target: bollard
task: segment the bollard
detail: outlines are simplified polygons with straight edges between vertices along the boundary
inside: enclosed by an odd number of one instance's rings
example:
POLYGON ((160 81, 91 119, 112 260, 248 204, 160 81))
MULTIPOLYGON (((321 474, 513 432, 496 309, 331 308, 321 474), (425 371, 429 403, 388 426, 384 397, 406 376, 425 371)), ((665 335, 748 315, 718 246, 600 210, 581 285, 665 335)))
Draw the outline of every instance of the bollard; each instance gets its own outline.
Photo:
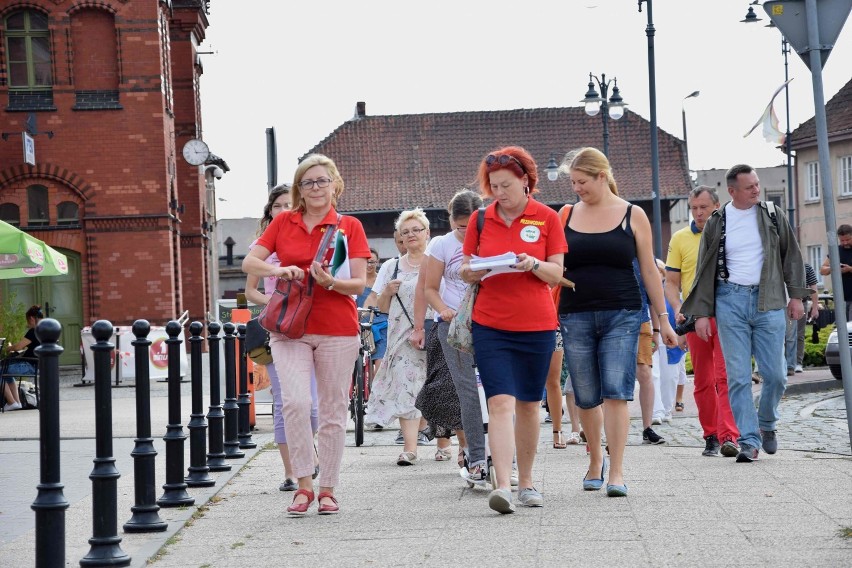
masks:
POLYGON ((239 410, 236 397, 236 374, 235 337, 234 332, 236 328, 233 323, 227 322, 223 327, 225 333, 224 340, 226 391, 224 407, 224 445, 226 458, 231 459, 244 457, 245 453, 240 450, 238 437, 239 421, 239 410))
POLYGON ((191 370, 191 413, 188 425, 190 444, 190 465, 188 469, 188 474, 185 480, 189 487, 208 487, 214 485, 215 481, 209 474, 209 468, 206 462, 206 447, 207 425, 203 409, 202 358, 202 345, 204 340, 201 336, 203 326, 202 322, 195 321, 190 324, 189 329, 191 336, 189 340, 190 344, 191 370))
POLYGON ((130 533, 141 532, 154 532, 165 531, 169 524, 161 519, 158 512, 160 508, 156 503, 155 460, 157 455, 151 434, 150 399, 150 379, 149 350, 152 343, 148 338, 150 331, 150 325, 148 321, 141 319, 135 321, 132 327, 135 362, 136 414, 137 437, 134 441, 134 449, 131 453, 134 463, 134 485, 135 505, 131 508, 132 516, 123 526, 123 530, 130 533))
POLYGON ((36 327, 36 334, 41 344, 34 352, 39 358, 39 379, 41 389, 39 402, 40 482, 37 487, 37 496, 31 506, 35 513, 35 568, 47 568, 65 565, 65 510, 70 506, 63 493, 64 486, 60 481, 60 431, 59 408, 59 357, 63 349, 58 343, 62 327, 56 319, 47 318, 41 320, 36 327))
POLYGON ((209 378, 210 391, 209 395, 210 404, 207 416, 208 426, 208 442, 207 465, 211 471, 230 471, 231 467, 225 460, 226 456, 224 450, 224 414, 220 399, 220 393, 219 334, 221 327, 218 322, 209 322, 208 327, 208 336, 210 379, 209 378))
POLYGON ((120 475, 115 466, 112 439, 112 410, 110 364, 111 353, 115 347, 109 340, 113 333, 113 326, 109 321, 99 320, 92 325, 92 332, 96 343, 91 346, 94 358, 96 453, 93 470, 89 477, 92 481, 93 535, 88 541, 91 547, 87 555, 79 561, 81 566, 129 566, 132 558, 120 548, 121 539, 117 533, 117 481, 120 475))
POLYGON ((248 390, 247 361, 247 355, 245 351, 245 338, 246 328, 245 324, 238 324, 238 334, 240 375, 239 398, 238 404, 239 408, 239 434, 238 432, 239 446, 242 449, 250 449, 256 447, 256 443, 252 440, 250 420, 250 408, 251 402, 248 390))
POLYGON ((183 476, 184 464, 184 442, 186 438, 180 423, 181 407, 180 351, 182 342, 178 337, 181 331, 181 325, 176 321, 170 321, 166 326, 166 332, 169 337, 166 341, 168 352, 168 418, 169 422, 165 436, 166 482, 163 486, 164 493, 157 502, 161 507, 175 507, 194 504, 195 499, 186 492, 187 486, 183 476))

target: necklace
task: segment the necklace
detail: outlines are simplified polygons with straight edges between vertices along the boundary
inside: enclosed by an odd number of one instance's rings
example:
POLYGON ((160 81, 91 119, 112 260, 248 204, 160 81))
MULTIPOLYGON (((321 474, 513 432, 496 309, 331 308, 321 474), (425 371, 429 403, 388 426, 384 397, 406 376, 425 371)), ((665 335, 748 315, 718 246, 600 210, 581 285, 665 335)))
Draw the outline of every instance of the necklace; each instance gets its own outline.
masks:
POLYGON ((415 264, 412 262, 409 256, 406 256, 406 261, 410 268, 418 268, 421 266, 422 262, 422 260, 421 259, 421 263, 415 264))

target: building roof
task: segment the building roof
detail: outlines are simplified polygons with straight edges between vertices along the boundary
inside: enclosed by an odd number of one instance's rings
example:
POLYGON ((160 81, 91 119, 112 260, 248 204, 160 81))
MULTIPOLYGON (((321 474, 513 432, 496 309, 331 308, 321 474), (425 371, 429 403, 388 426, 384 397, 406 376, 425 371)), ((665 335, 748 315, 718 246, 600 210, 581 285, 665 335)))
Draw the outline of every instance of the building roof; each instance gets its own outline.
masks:
MULTIPOLYGON (((852 80, 850 80, 831 98, 825 106, 825 110, 827 125, 828 138, 847 137, 852 136, 852 80)), ((799 147, 805 147, 816 145, 817 141, 815 117, 811 118, 803 123, 791 133, 791 146, 795 149, 799 147)))
MULTIPOLYGON (((363 103, 359 103, 357 115, 340 126, 307 153, 322 153, 334 159, 345 181, 345 191, 338 208, 346 212, 397 211, 416 206, 443 209, 452 195, 464 186, 477 190, 476 174, 479 163, 489 151, 508 145, 520 145, 532 153, 539 167, 539 200, 554 205, 575 199, 569 180, 563 177, 554 182, 548 180, 545 169, 552 155, 559 164, 566 151, 584 146, 602 147, 603 128, 600 115, 591 118, 579 107, 377 116, 366 116, 363 103)), ((620 195, 631 201, 652 200, 652 176, 649 121, 628 110, 619 121, 609 120, 609 152, 620 195)), ((662 199, 685 197, 691 187, 682 141, 659 129, 660 194, 662 199)))

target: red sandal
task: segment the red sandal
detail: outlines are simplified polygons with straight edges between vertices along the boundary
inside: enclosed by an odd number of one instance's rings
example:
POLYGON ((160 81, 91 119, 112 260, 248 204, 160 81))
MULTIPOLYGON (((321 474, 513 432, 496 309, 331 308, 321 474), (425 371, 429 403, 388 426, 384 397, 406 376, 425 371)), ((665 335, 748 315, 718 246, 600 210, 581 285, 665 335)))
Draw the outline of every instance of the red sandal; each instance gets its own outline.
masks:
POLYGON ((322 515, 335 514, 339 513, 339 507, 338 502, 335 498, 333 494, 329 492, 321 492, 318 497, 318 506, 319 504, 318 514, 322 515), (334 503, 330 505, 324 504, 320 501, 325 498, 329 499, 334 503))
POLYGON ((293 517, 300 517, 306 514, 315 497, 314 492, 306 489, 300 489, 295 492, 293 503, 287 509, 288 514, 293 517), (296 504, 295 501, 300 495, 306 496, 308 500, 305 502, 296 504))

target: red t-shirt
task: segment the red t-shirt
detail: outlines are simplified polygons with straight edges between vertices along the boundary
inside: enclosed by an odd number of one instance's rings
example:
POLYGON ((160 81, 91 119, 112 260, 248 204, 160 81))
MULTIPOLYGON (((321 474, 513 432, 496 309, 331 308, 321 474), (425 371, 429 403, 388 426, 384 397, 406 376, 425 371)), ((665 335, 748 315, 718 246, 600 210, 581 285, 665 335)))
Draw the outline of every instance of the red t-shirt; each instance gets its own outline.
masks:
MULTIPOLYGON (((332 208, 323 220, 309 233, 302 217, 302 213, 297 211, 285 211, 276 216, 256 243, 277 254, 279 258, 281 266, 297 266, 308 272, 328 225, 337 223, 337 212, 332 208)), ((306 327, 306 333, 335 336, 351 336, 360 333, 355 302, 351 296, 328 290, 315 284, 313 303, 306 327)), ((359 219, 342 215, 339 228, 347 238, 348 258, 370 258, 371 254, 365 233, 359 219)))
MULTIPOLYGON (((555 330, 557 325, 556 312, 549 285, 530 271, 500 274, 482 280, 471 319, 479 324, 506 331, 540 331, 555 330)), ((486 207, 484 224, 481 238, 476 228, 478 212, 474 212, 470 217, 463 248, 464 255, 491 256, 509 252, 529 254, 544 262, 551 255, 567 252, 568 247, 558 214, 548 207, 530 198, 524 212, 508 227, 496 212, 496 202, 486 207)))

